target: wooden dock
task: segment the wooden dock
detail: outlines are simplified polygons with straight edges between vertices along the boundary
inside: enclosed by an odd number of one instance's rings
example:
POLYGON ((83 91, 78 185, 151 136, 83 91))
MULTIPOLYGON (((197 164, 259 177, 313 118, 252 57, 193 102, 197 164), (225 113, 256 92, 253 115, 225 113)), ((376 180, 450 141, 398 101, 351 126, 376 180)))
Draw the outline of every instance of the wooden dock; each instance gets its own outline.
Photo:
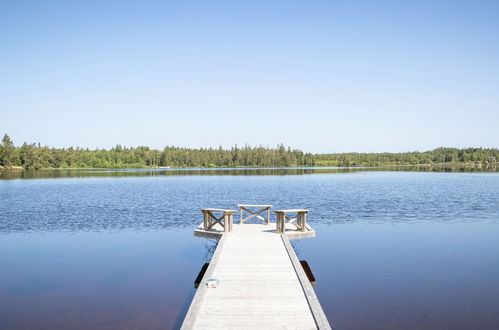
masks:
POLYGON ((316 234, 308 224, 305 230, 299 231, 291 224, 286 224, 283 235, 276 232, 276 224, 254 224, 242 223, 232 225, 231 232, 227 232, 218 223, 209 230, 204 230, 202 225, 195 230, 195 236, 214 237, 220 238, 217 248, 183 322, 182 329, 331 329, 326 317, 311 285, 288 239, 312 237, 316 234), (208 288, 206 284, 209 279, 217 279, 215 288, 208 288))

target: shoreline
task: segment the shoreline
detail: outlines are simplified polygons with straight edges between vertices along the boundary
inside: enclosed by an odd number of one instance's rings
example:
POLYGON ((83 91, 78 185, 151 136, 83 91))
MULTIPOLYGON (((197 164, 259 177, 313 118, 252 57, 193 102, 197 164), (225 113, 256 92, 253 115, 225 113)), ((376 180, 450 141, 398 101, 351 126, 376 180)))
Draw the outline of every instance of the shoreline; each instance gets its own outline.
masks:
POLYGON ((319 165, 309 166, 293 166, 271 167, 249 167, 245 166, 227 167, 179 167, 165 166, 143 167, 60 167, 56 168, 52 167, 34 168, 25 168, 21 166, 16 166, 8 167, 0 166, 0 170, 14 171, 41 170, 102 170, 113 170, 136 169, 167 169, 174 170, 197 169, 259 169, 263 170, 268 169, 314 169, 312 168, 323 169, 333 168, 337 169, 358 168, 381 168, 404 167, 452 167, 454 168, 459 167, 463 168, 484 169, 494 170, 496 166, 488 166, 487 164, 477 163, 436 163, 434 164, 386 164, 370 165, 364 164, 344 166, 339 165, 335 166, 323 166, 319 165))

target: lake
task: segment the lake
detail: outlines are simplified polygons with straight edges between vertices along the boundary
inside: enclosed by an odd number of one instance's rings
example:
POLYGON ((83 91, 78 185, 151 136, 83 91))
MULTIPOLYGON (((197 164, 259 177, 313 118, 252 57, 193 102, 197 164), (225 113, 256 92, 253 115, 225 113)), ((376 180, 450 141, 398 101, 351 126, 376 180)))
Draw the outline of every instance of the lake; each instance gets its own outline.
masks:
POLYGON ((236 208, 237 204, 273 204, 275 208, 305 208, 311 210, 307 221, 317 232, 317 237, 292 242, 298 255, 309 262, 317 281, 316 293, 333 327, 343 329, 499 329, 499 174, 483 172, 411 171, 372 169, 331 169, 101 170, 4 172, 0 174, 0 329, 47 329, 60 328, 83 329, 155 329, 178 328, 195 292, 193 282, 204 262, 208 262, 215 248, 214 240, 193 237, 193 230, 202 220, 200 207, 236 208))

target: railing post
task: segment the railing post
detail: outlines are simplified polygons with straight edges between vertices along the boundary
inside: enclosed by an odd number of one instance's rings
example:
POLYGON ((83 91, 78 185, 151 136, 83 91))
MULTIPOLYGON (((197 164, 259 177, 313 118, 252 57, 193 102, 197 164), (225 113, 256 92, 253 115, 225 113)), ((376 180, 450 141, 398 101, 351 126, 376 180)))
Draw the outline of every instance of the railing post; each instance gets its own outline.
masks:
POLYGON ((284 213, 281 211, 276 211, 276 218, 277 216, 276 223, 276 229, 277 233, 284 233, 284 213))
POLYGON ((203 226, 204 230, 208 230, 209 227, 208 222, 208 218, 209 216, 207 211, 206 210, 202 210, 203 216, 203 226))
POLYGON ((225 210, 224 213, 224 231, 227 232, 231 232, 233 228, 233 216, 235 212, 236 211, 230 210, 225 210))
POLYGON ((229 217, 227 213, 225 211, 224 213, 224 232, 229 232, 230 230, 228 218, 229 217))
POLYGON ((302 212, 302 218, 301 231, 305 231, 306 229, 306 224, 307 212, 302 212))

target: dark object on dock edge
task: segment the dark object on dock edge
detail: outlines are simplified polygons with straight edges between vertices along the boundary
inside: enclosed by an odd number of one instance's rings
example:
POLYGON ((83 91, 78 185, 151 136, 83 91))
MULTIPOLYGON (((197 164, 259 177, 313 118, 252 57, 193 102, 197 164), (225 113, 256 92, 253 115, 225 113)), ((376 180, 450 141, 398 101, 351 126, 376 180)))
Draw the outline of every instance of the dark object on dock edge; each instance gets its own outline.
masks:
POLYGON ((206 271, 209 265, 209 263, 205 263, 202 267, 196 278, 194 282, 194 288, 198 288, 200 283, 201 283, 202 278, 203 278, 206 271))
MULTIPOLYGON (((311 284, 314 289, 316 286, 316 280, 308 263, 306 260, 300 260, 300 263, 308 278, 311 284)), ((198 288, 201 281, 204 276, 209 265, 209 263, 204 263, 204 264, 198 274, 194 282, 194 288, 198 288)))
POLYGON ((311 270, 311 269, 306 260, 300 260, 300 263, 308 278, 313 288, 314 287, 315 289, 316 285, 316 280, 311 270))

